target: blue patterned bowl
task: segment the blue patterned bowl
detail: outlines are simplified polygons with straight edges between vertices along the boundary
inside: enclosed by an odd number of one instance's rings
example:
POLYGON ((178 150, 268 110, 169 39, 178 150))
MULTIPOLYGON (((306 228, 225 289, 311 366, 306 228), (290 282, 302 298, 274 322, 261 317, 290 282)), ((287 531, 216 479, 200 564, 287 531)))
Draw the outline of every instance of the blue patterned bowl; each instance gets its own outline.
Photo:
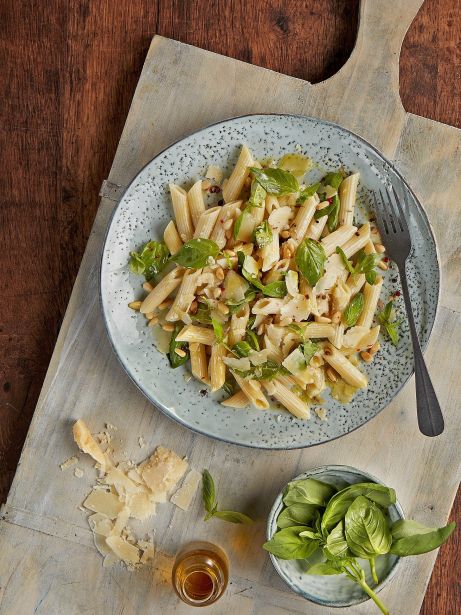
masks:
MULTIPOLYGON (((270 554, 273 565, 280 576, 292 590, 307 600, 327 607, 348 607, 364 602, 370 599, 359 586, 344 575, 325 576, 307 575, 302 566, 304 560, 281 560, 270 554)), ((342 489, 351 484, 363 482, 372 482, 383 484, 380 480, 364 471, 348 466, 334 465, 328 465, 311 470, 299 475, 292 480, 312 478, 325 482, 334 486, 338 489, 342 489)), ((358 558, 359 562, 365 571, 367 582, 377 593, 389 582, 396 572, 400 558, 391 554, 387 554, 376 559, 377 574, 380 581, 379 585, 375 588, 371 576, 368 561, 358 558)), ((267 528, 267 539, 271 539, 277 529, 277 518, 283 507, 283 496, 284 488, 277 497, 268 517, 267 528)), ((403 511, 398 501, 394 505, 390 506, 388 510, 391 523, 405 517, 403 511)))
MULTIPOLYGON (((319 174, 342 166, 349 171, 359 171, 361 179, 358 194, 357 219, 363 221, 372 202, 371 192, 379 189, 386 180, 391 179, 399 194, 407 193, 409 206, 405 212, 412 236, 413 248, 406 267, 415 318, 421 345, 425 348, 434 323, 439 294, 440 278, 436 246, 426 215, 416 197, 393 165, 368 143, 340 126, 319 119, 288 115, 253 115, 224 121, 201 130, 170 146, 145 166, 127 189, 115 210, 106 235, 101 264, 101 295, 104 318, 111 343, 126 372, 151 402, 168 416, 183 425, 200 433, 232 443, 267 449, 289 449, 311 446, 335 439, 359 427, 374 417, 393 400, 413 372, 413 355, 402 299, 396 301, 398 316, 404 319, 397 348, 385 339, 374 361, 362 367, 368 374, 369 386, 359 391, 351 403, 344 406, 327 394, 323 394, 329 420, 321 420, 314 415, 309 421, 296 419, 284 410, 262 411, 254 408, 234 409, 221 406, 222 392, 211 394, 195 379, 185 382, 185 367, 172 370, 166 357, 154 345, 153 328, 147 327, 144 317, 128 308, 128 303, 143 296, 140 277, 130 273, 128 265, 130 253, 151 239, 159 239, 172 216, 168 182, 187 186, 203 175, 210 163, 217 164, 228 174, 235 163, 242 144, 246 143, 257 159, 278 158, 285 153, 297 151, 311 157, 319 166, 315 171, 319 174)), ((384 271, 383 301, 401 288, 397 270, 384 271)))

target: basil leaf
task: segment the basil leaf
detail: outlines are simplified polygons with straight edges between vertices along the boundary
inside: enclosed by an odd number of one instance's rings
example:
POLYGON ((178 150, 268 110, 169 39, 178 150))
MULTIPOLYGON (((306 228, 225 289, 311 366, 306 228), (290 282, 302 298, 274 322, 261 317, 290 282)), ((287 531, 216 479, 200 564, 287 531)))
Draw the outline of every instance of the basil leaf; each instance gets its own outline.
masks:
POLYGON ((323 275, 326 258, 325 252, 323 246, 318 242, 312 239, 304 239, 297 248, 295 258, 298 269, 311 286, 315 286, 315 285, 323 275))
POLYGON ((211 475, 208 470, 204 469, 202 475, 202 498, 205 509, 208 515, 212 515, 216 508, 216 497, 214 481, 211 475))
POLYGON ((299 191, 299 184, 295 177, 287 171, 277 168, 270 168, 262 169, 251 167, 250 170, 253 174, 257 182, 270 194, 274 194, 279 196, 294 193, 299 191))
POLYGON ((277 557, 281 559, 304 559, 310 556, 316 550, 318 545, 317 541, 311 540, 307 538, 300 537, 299 533, 305 529, 305 526, 295 526, 278 530, 271 539, 271 540, 263 544, 263 548, 277 557))
POLYGON ((345 517, 345 533, 348 546, 352 553, 357 556, 367 559, 373 558, 377 555, 388 553, 392 542, 392 536, 387 521, 382 511, 374 502, 363 496, 358 496, 350 506, 347 511, 345 517))
POLYGON ((237 524, 249 524, 253 523, 253 519, 246 515, 242 513, 234 511, 217 511, 213 513, 213 517, 216 517, 225 521, 237 524))
POLYGON ((237 343, 232 347, 232 351, 240 358, 249 356, 253 349, 252 348, 248 343, 244 341, 241 341, 237 343))
POLYGON ((298 335, 302 338, 304 338, 304 328, 301 327, 301 326, 294 323, 288 325, 288 329, 298 335))
POLYGON ((343 570, 340 568, 335 567, 334 563, 326 562, 320 562, 312 566, 307 570, 307 574, 314 575, 322 575, 320 576, 335 575, 342 574, 343 570))
POLYGON ((232 369, 236 374, 245 379, 262 380, 271 380, 281 373, 283 367, 277 363, 270 360, 258 366, 254 366, 249 370, 245 370, 232 369))
POLYGON ((349 260, 340 246, 336 246, 336 253, 340 255, 343 263, 346 268, 346 269, 350 274, 354 274, 355 273, 354 268, 351 261, 349 260))
POLYGON ((220 343, 224 340, 223 326, 221 322, 216 319, 212 317, 211 321, 213 328, 215 337, 217 342, 220 343))
POLYGON ((286 506, 299 503, 304 504, 313 504, 317 506, 325 506, 336 490, 333 486, 317 480, 309 478, 290 482, 287 486, 283 499, 286 506))
POLYGON ((397 346, 399 339, 399 335, 398 328, 402 321, 395 321, 395 314, 393 314, 393 302, 391 299, 386 305, 383 311, 376 315, 376 320, 383 326, 393 345, 397 346))
POLYGON ((134 251, 130 252, 130 261, 129 265, 132 272, 138 275, 145 275, 146 280, 150 280, 157 274, 163 270, 168 260, 170 253, 165 243, 164 242, 148 241, 139 252, 134 251))
POLYGON ((293 504, 285 508, 279 515, 277 519, 277 526, 281 529, 292 526, 307 525, 315 516, 315 512, 317 511, 317 506, 312 504, 305 504, 300 503, 296 504, 293 504))
POLYGON ((355 325, 359 317, 363 310, 364 306, 364 297, 363 293, 359 292, 352 299, 348 305, 345 309, 342 315, 342 319, 347 327, 351 327, 355 325))
POLYGON ((338 189, 340 185, 343 180, 343 174, 339 172, 328 172, 322 180, 322 184, 326 186, 327 185, 331 186, 333 189, 338 190, 338 189))
POLYGON ((262 207, 266 197, 266 190, 262 187, 263 186, 254 179, 251 185, 251 190, 250 197, 248 201, 248 207, 252 208, 253 207, 262 207))
POLYGON ((238 266, 239 270, 243 268, 243 266, 245 258, 245 253, 241 251, 237 251, 238 266))
POLYGON ((245 337, 245 341, 253 350, 258 351, 260 350, 260 346, 259 343, 258 338, 255 332, 250 329, 247 328, 246 334, 245 337))
POLYGON ((330 558, 342 558, 351 556, 346 539, 344 521, 342 519, 333 529, 329 535, 327 536, 326 545, 324 549, 326 555, 330 558))
POLYGON ((238 235, 245 215, 246 215, 246 210, 244 210, 240 214, 235 221, 233 231, 233 240, 237 240, 238 235))
POLYGON ((320 186, 320 182, 318 182, 307 187, 301 191, 296 202, 296 204, 304 204, 304 203, 307 199, 315 194, 320 186))
POLYGON ((176 368, 186 363, 189 359, 189 353, 188 346, 187 342, 176 342, 176 338, 179 333, 183 328, 184 324, 176 323, 170 339, 169 347, 169 351, 168 355, 170 364, 172 368, 176 368), (183 350, 186 354, 182 357, 178 355, 175 351, 177 348, 183 350))
POLYGON ((248 289, 245 293, 244 300, 237 303, 233 303, 229 302, 226 303, 229 308, 230 314, 233 314, 239 311, 245 304, 250 302, 254 300, 256 296, 256 292, 252 289, 248 289))
POLYGON ((211 317, 209 307, 203 303, 199 303, 196 313, 191 315, 192 319, 202 324, 211 324, 211 317))
POLYGON ((261 290, 264 295, 274 298, 282 298, 286 296, 288 291, 287 290, 285 280, 277 281, 262 286, 261 290))
POLYGON ((218 245, 209 239, 199 238, 197 239, 193 239, 185 243, 176 254, 172 256, 172 260, 183 267, 198 269, 206 266, 210 257, 215 259, 218 255, 219 251, 218 245))
POLYGON ((305 531, 300 532, 299 536, 305 538, 303 537, 309 538, 312 540, 318 540, 322 539, 322 536, 310 529, 303 530, 305 531))
POLYGON ((222 389, 224 393, 226 393, 229 397, 233 395, 234 391, 234 384, 229 381, 227 379, 221 388, 222 389))
POLYGON ((334 210, 335 206, 333 202, 332 202, 324 208, 316 210, 314 214, 314 219, 318 220, 326 215, 328 215, 329 216, 332 212, 334 210))
POLYGON ((339 220, 340 202, 338 195, 334 195, 332 202, 332 208, 328 215, 327 224, 329 231, 332 232, 338 227, 339 220))
POLYGON ((315 354, 319 349, 319 345, 317 343, 313 342, 310 340, 306 340, 306 341, 301 344, 300 343, 300 348, 303 353, 306 363, 308 365, 310 361, 315 354))
POLYGON ((356 483, 340 491, 333 496, 329 502, 323 515, 321 524, 324 531, 328 531, 336 525, 345 515, 352 502, 359 496, 364 496, 385 508, 396 502, 396 497, 394 489, 375 483, 356 483))
POLYGON ((380 258, 378 254, 372 253, 367 255, 362 248, 357 255, 356 266, 355 264, 354 273, 358 274, 360 273, 364 273, 367 281, 370 285, 375 283, 377 273, 375 269, 377 261, 380 258))
POLYGON ((272 242, 273 235, 272 230, 267 220, 256 227, 254 232, 255 240, 259 248, 266 246, 272 242))
POLYGON ((457 525, 453 522, 442 528, 429 528, 415 521, 402 519, 394 523, 391 529, 392 537, 392 543, 390 552, 396 555, 403 556, 416 555, 428 552, 441 546, 448 538, 457 525))

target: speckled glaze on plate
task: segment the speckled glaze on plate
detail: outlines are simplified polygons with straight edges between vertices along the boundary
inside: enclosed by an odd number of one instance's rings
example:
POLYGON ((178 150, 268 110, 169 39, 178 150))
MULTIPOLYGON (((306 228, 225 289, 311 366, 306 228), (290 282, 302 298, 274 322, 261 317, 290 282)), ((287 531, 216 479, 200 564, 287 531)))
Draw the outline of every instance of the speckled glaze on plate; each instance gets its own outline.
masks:
MULTIPOLYGON (((304 572, 303 565, 303 560, 281 560, 270 554, 271 560, 277 572, 290 588, 307 600, 327 607, 349 607, 370 599, 359 586, 344 575, 326 576, 309 575, 304 572)), ((352 484, 364 482, 384 483, 368 473, 349 466, 329 465, 311 470, 299 475, 291 480, 311 478, 325 482, 334 486, 340 490, 352 484)), ((373 588, 375 592, 379 592, 391 579, 397 571, 400 557, 390 554, 377 557, 376 562, 377 573, 380 583, 375 589, 368 562, 359 558, 359 562, 366 574, 367 583, 373 588)), ((267 525, 267 539, 269 540, 277 530, 277 518, 283 507, 282 497, 285 487, 277 497, 269 514, 267 525)), ((398 500, 395 505, 389 507, 388 512, 391 523, 405 517, 398 500)), ((376 612, 380 611, 376 606, 376 612)))
MULTIPOLYGON (((170 369, 167 358, 154 347, 152 328, 147 327, 144 317, 128 308, 129 301, 144 296, 141 278, 130 273, 128 266, 129 253, 151 239, 161 239, 166 225, 173 216, 167 184, 173 182, 187 187, 204 174, 209 164, 217 164, 229 173, 237 158, 241 145, 246 143, 257 159, 278 158, 287 153, 296 151, 309 155, 319 166, 310 174, 313 180, 328 170, 335 170, 342 165, 348 172, 359 171, 361 176, 356 219, 365 220, 365 211, 370 205, 370 193, 390 178, 399 193, 407 192, 410 204, 406 213, 414 248, 406 266, 415 317, 422 346, 426 347, 434 321, 439 297, 440 275, 435 241, 423 208, 395 168, 375 149, 361 138, 334 124, 319 119, 288 115, 251 115, 232 119, 207 127, 170 146, 145 166, 127 189, 115 210, 108 229, 102 256, 101 273, 101 299, 107 330, 113 347, 128 375, 153 404, 171 418, 200 433, 232 443, 268 449, 285 449, 311 446, 337 438, 359 427, 375 416, 394 398, 413 372, 412 350, 406 319, 400 328, 401 338, 397 349, 385 340, 374 362, 363 366, 369 377, 369 387, 359 392, 346 407, 324 394, 329 419, 323 422, 314 415, 309 421, 298 420, 280 409, 265 411, 250 408, 237 410, 221 406, 218 402, 224 396, 203 391, 205 387, 194 379, 185 382, 185 368, 170 369)), ((397 271, 391 269, 384 273, 383 300, 400 288, 397 271)), ((397 305, 398 314, 404 316, 403 302, 399 298, 397 305)))

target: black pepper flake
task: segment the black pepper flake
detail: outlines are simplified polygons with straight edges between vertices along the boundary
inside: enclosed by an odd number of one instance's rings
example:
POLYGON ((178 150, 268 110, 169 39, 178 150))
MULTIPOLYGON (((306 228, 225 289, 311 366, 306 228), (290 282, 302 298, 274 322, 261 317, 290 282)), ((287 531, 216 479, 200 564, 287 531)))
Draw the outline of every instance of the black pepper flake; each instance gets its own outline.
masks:
POLYGON ((222 199, 220 199, 217 204, 218 206, 222 206, 224 204, 224 200, 222 199))
POLYGON ((206 397, 208 394, 207 390, 206 389, 202 389, 201 391, 200 389, 200 394, 202 397, 206 397))

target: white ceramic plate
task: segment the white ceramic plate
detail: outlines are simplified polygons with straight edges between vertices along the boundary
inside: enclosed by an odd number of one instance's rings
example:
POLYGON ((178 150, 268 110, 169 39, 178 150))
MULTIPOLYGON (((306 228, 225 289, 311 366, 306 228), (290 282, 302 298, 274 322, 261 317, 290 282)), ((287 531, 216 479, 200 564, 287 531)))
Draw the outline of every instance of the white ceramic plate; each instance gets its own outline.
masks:
MULTIPOLYGON (((414 248, 406 266, 415 317, 422 346, 426 346, 434 322, 439 296, 440 275, 435 242, 424 210, 397 170, 375 149, 361 138, 334 124, 317 119, 290 115, 253 115, 231 119, 203 129, 170 146, 145 166, 127 189, 115 210, 106 235, 101 264, 101 298, 107 330, 115 352, 129 376, 154 405, 171 418, 196 431, 228 442, 261 448, 283 449, 313 446, 341 436, 359 427, 375 416, 394 398, 413 372, 413 358, 406 319, 400 328, 401 336, 397 349, 386 340, 373 363, 364 366, 369 378, 369 387, 359 392, 351 403, 345 406, 326 396, 325 406, 328 410, 328 421, 322 421, 313 415, 309 421, 298 420, 280 409, 264 411, 251 408, 235 410, 220 405, 221 393, 211 394, 196 380, 185 382, 185 368, 171 369, 166 357, 158 352, 153 342, 152 328, 148 328, 144 317, 128 308, 128 302, 143 296, 140 277, 131 274, 128 267, 129 253, 151 239, 161 239, 163 230, 172 216, 168 186, 169 182, 189 186, 205 172, 209 164, 217 164, 229 172, 234 164, 242 144, 246 142, 256 159, 278 158, 287 153, 298 151, 311 157, 321 167, 312 172, 312 179, 328 170, 335 170, 342 165, 348 171, 359 171, 361 176, 356 219, 365 221, 365 213, 371 204, 370 191, 377 190, 384 181, 391 180, 400 195, 406 190, 410 205, 406 213, 414 248)), ((382 296, 384 300, 401 287, 396 270, 392 268, 384 274, 385 281, 382 296)), ((403 301, 397 300, 398 317, 404 317, 403 301)))

